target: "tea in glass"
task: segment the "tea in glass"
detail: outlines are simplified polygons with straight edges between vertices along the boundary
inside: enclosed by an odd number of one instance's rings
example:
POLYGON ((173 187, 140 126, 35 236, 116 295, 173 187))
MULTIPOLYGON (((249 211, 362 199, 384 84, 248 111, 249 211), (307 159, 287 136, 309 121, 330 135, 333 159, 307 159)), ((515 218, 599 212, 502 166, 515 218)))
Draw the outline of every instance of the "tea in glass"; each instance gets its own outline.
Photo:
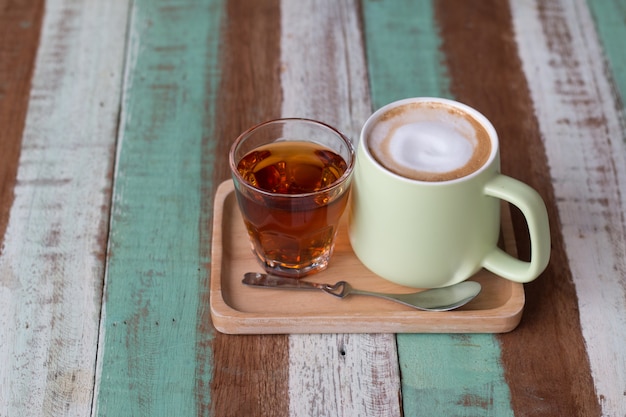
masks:
POLYGON ((354 159, 354 152, 351 142, 332 127, 316 121, 304 119, 281 119, 261 124, 243 133, 231 148, 230 160, 238 203, 248 232, 254 253, 268 272, 278 275, 300 277, 325 269, 331 257, 339 222, 347 204, 354 159))

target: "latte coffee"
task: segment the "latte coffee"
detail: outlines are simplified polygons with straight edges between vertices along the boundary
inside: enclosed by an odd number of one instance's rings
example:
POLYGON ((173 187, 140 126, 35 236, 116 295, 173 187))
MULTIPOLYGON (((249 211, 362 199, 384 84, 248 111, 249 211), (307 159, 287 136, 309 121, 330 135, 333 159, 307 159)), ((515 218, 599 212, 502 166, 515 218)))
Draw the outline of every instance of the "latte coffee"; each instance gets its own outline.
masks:
POLYGON ((483 126, 471 116, 460 109, 452 107, 440 102, 410 102, 393 108, 382 114, 372 126, 367 138, 369 151, 382 166, 400 176, 414 180, 436 182, 449 181, 467 176, 482 167, 489 159, 492 149, 490 136, 483 126))
POLYGON ((478 111, 462 103, 443 98, 429 97, 415 97, 392 102, 378 109, 367 119, 361 131, 348 210, 348 234, 352 250, 361 263, 378 276, 399 285, 418 288, 444 287, 466 280, 483 269, 516 282, 528 282, 536 278, 547 266, 551 249, 547 210, 539 194, 526 184, 500 173, 500 150, 497 132, 489 120, 478 111), (516 206, 526 220, 531 249, 530 262, 508 254, 498 246, 501 235, 501 206, 503 201, 516 206))

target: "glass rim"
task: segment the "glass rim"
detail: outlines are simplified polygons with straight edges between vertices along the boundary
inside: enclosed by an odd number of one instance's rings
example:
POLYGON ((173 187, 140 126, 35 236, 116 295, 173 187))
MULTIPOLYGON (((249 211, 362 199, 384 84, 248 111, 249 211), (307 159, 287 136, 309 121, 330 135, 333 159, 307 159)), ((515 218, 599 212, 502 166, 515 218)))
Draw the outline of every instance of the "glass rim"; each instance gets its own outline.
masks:
MULTIPOLYGON (((337 129, 326 123, 317 120, 306 118, 278 118, 265 121, 257 124, 247 129, 238 136, 230 147, 229 154, 229 164, 232 175, 236 177, 238 183, 265 196, 277 198, 303 198, 315 196, 323 193, 331 191, 343 185, 351 177, 356 161, 356 153, 355 148, 351 140, 337 129), (347 161, 347 166, 342 176, 329 185, 312 192, 289 194, 285 193, 276 193, 262 189, 251 184, 242 177, 237 168, 239 161, 235 161, 234 155, 237 148, 245 138, 255 131, 265 126, 284 122, 302 122, 318 126, 328 130, 340 138, 347 146, 351 161, 347 161)), ((310 141, 316 144, 320 142, 310 141)))

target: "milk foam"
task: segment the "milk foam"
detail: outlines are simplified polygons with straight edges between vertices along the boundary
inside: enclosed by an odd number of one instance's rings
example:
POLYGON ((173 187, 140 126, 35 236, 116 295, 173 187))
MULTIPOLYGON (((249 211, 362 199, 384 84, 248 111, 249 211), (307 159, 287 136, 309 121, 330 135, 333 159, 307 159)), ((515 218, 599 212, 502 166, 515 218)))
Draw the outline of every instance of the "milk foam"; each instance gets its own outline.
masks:
POLYGON ((372 126, 368 134, 368 147, 376 160, 385 167, 396 174, 412 179, 424 181, 447 181, 465 176, 479 169, 488 159, 491 152, 491 141, 488 133, 478 122, 463 112, 448 106, 435 103, 410 103, 392 109, 380 116, 372 126))
POLYGON ((406 124, 398 127, 391 134, 387 147, 390 157, 398 164, 413 170, 437 173, 449 172, 463 167, 469 162, 474 152, 474 144, 470 140, 448 125, 443 123, 429 121, 406 124))

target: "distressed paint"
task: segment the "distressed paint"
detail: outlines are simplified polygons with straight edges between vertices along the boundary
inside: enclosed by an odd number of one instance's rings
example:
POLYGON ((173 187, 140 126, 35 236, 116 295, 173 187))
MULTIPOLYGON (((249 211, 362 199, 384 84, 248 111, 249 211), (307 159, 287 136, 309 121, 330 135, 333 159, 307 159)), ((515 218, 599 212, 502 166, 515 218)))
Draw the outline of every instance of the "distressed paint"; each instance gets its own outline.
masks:
POLYGON ((451 415, 468 416, 514 416, 509 404, 509 395, 508 388, 503 378, 499 354, 500 350, 497 339, 489 335, 472 335, 468 334, 450 335, 441 334, 437 335, 398 336, 398 352, 400 359, 405 415, 412 416, 451 415))
MULTIPOLYGON (((201 168, 203 139, 208 134, 204 122, 207 117, 206 91, 211 88, 207 79, 214 75, 208 58, 214 58, 220 6, 212 1, 145 1, 133 2, 130 32, 113 201, 98 369, 96 415, 148 415, 152 416, 195 415, 203 405, 196 403, 196 388, 208 383, 207 365, 196 366, 197 357, 210 362, 210 352, 198 352, 209 347, 198 340, 197 333, 201 294, 205 289, 209 248, 199 248, 202 199, 201 168)), ((203 392, 202 404, 210 401, 203 392)))
MULTIPOLYGON (((356 143, 361 127, 371 112, 366 74, 366 67, 356 2, 329 2, 322 7, 315 1, 285 1, 281 1, 281 80, 283 92, 282 115, 314 118, 333 125, 348 135, 356 143)), ((394 336, 389 334, 354 335, 324 334, 320 335, 289 335, 289 411, 291 416, 329 415, 336 416, 355 416, 360 415, 401 416, 400 399, 394 336)))
POLYGON ((221 43, 220 23, 223 18, 223 2, 219 0, 211 0, 207 5, 203 23, 206 33, 204 53, 205 66, 200 68, 204 82, 204 93, 203 135, 201 140, 200 195, 200 211, 197 224, 199 241, 198 246, 199 275, 196 326, 196 355, 195 386, 196 414, 200 416, 209 415, 212 399, 210 386, 214 372, 214 358, 211 344, 215 331, 211 323, 209 303, 210 255, 212 234, 211 223, 213 208, 213 194, 219 183, 214 182, 211 173, 219 163, 218 148, 219 135, 215 126, 219 108, 216 98, 221 75, 219 68, 219 50, 221 43))
POLYGON ((282 117, 308 117, 321 120, 334 126, 356 143, 362 126, 371 112, 369 88, 367 81, 367 70, 361 36, 360 19, 357 1, 329 2, 322 7, 314 0, 293 1, 283 0, 281 4, 281 81, 283 90, 282 117))
POLYGON ((510 405, 510 393, 504 378, 500 360, 500 347, 493 335, 479 334, 451 335, 444 334, 422 335, 408 335, 398 335, 398 352, 402 377, 402 389, 405 415, 459 415, 510 416, 514 415, 510 405))
MULTIPOLYGON (((510 386, 513 391, 528 391, 523 399, 546 403, 545 408, 522 408, 515 415, 555 415, 549 411, 549 402, 557 407, 571 400, 570 408, 586 415, 600 415, 590 411, 590 406, 578 408, 578 401, 587 401, 582 384, 587 384, 588 369, 575 360, 569 359, 572 345, 586 354, 583 342, 571 338, 571 334, 579 330, 570 317, 578 317, 579 306, 599 397, 606 416, 620 416, 625 414, 623 408, 624 374, 622 345, 625 338, 619 317, 623 317, 623 264, 616 251, 623 250, 623 224, 620 232, 619 219, 623 217, 624 125, 619 116, 624 79, 619 62, 623 57, 620 48, 620 25, 613 22, 610 30, 602 21, 619 22, 624 13, 617 2, 589 2, 602 44, 600 47, 592 32, 593 20, 587 14, 582 2, 514 2, 514 11, 523 13, 515 17, 518 39, 530 39, 521 42, 526 74, 532 82, 533 98, 538 103, 537 114, 541 123, 543 140, 549 144, 550 175, 545 175, 547 167, 533 165, 533 152, 543 152, 541 145, 538 151, 527 151, 517 144, 515 156, 509 156, 509 167, 520 173, 528 172, 528 178, 556 184, 559 211, 563 216, 568 255, 572 260, 557 258, 550 277, 556 283, 551 288, 560 295, 551 293, 538 298, 544 280, 528 285, 531 295, 525 317, 519 329, 501 338, 470 339, 465 336, 426 336, 416 344, 404 344, 415 336, 399 335, 400 355, 406 368, 402 366, 405 410, 404 415, 416 415, 410 411, 441 414, 447 412, 465 415, 485 415, 496 414, 488 396, 477 395, 497 389, 506 390, 505 384, 494 388, 500 364, 492 354, 485 357, 475 354, 491 342, 501 341, 500 350, 506 350, 515 345, 522 354, 504 364, 509 374, 525 374, 527 381, 558 381, 547 397, 539 398, 544 392, 535 389, 536 385, 510 386), (472 381, 472 392, 460 386, 454 388, 450 375, 456 372, 467 378, 471 376, 484 382, 480 390, 476 381, 472 381), (575 293, 569 291, 569 282, 554 280, 570 273, 567 262, 571 262, 579 297, 577 306, 575 293), (564 51, 576 50, 571 59, 582 64, 568 68, 559 66, 555 57, 564 58, 564 51), (563 80, 576 80, 581 71, 579 90, 556 89, 553 85, 572 87, 563 80), (572 365, 555 372, 541 365, 551 361, 572 365), (557 302, 554 308, 546 306, 569 294, 572 303, 557 302), (598 115, 585 106, 585 101, 598 106, 598 115), (576 172, 576 163, 583 164, 589 172, 576 172), (550 33, 557 41, 547 41, 541 31, 550 33), (455 354, 466 351, 468 358, 455 359, 455 354), (599 123, 596 127, 585 123, 594 120, 594 114, 599 123), (541 345, 537 338, 558 343, 541 345), (568 97, 584 98, 579 102, 567 101, 568 97), (557 398, 558 389, 564 390, 565 397, 557 398), (602 46, 609 59, 603 63, 602 46), (575 199, 588 192, 588 200, 575 199), (573 118, 572 106, 581 113, 573 118), (551 318, 542 316, 544 312, 553 313, 551 318), (570 137, 575 139, 577 146, 571 146, 570 137), (567 325, 573 327, 570 333, 564 331, 567 325), (580 153, 569 148, 581 147, 580 153), (444 373, 440 375, 440 368, 445 365, 444 373), (546 338, 548 331, 556 334, 546 338), (599 279, 590 280, 586 274, 599 279), (479 365, 471 367, 476 359, 479 365), (457 397, 453 402, 448 395, 457 397), (618 320, 605 320, 607 316, 618 320), (546 348, 542 355, 541 346, 546 348)), ((36 80, 33 84, 31 108, 25 131, 25 142, 16 189, 16 200, 11 211, 11 222, 4 247, 8 251, 0 256, 0 364, 0 407, 0 416, 19 415, 89 415, 93 369, 95 339, 93 333, 98 318, 91 320, 91 314, 97 314, 99 291, 96 276, 102 277, 103 239, 94 244, 96 237, 104 239, 106 227, 111 172, 103 169, 104 161, 111 165, 117 110, 116 98, 120 93, 120 70, 122 66, 127 6, 120 14, 120 2, 98 5, 94 2, 63 2, 49 0, 47 6, 44 41, 38 59, 36 80), (65 109, 65 103, 74 104, 76 96, 87 97, 82 106, 65 109), (116 30, 94 30, 96 23, 116 30), (71 214, 67 217, 56 212, 61 206, 71 214), (112 146, 105 149, 100 139, 106 137, 112 146), (71 163, 77 161, 89 161, 74 169, 71 163), (15 267, 19 274, 6 274, 9 267, 15 267), (106 96, 100 109, 90 104, 101 104, 98 99, 106 96), (76 145, 75 149, 67 149, 67 143, 76 145), (101 74, 96 82, 92 77, 95 73, 101 74), (111 39, 116 39, 116 47, 111 47, 111 39), (86 138, 92 140, 87 145, 82 140, 86 138), (95 144, 92 149, 78 149, 95 144), (76 371, 75 364, 86 371, 76 371), (105 36, 91 37, 94 33, 105 36), (97 70, 89 70, 93 64, 97 70)), ((185 322, 186 329, 195 327, 195 336, 181 333, 182 348, 178 359, 187 380, 176 386, 166 368, 162 382, 171 384, 164 388, 154 381, 156 370, 147 367, 134 369, 135 376, 140 373, 152 379, 153 385, 142 383, 140 397, 136 386, 128 386, 128 369, 113 363, 114 380, 98 384, 106 387, 104 401, 118 404, 99 410, 95 413, 125 415, 135 412, 156 415, 161 413, 208 415, 222 415, 224 401, 235 397, 237 402, 258 402, 257 415, 285 415, 272 406, 287 398, 289 392, 276 391, 283 387, 277 380, 286 377, 285 370, 272 363, 257 367, 269 358, 282 358, 284 354, 276 355, 276 349, 286 349, 280 336, 245 337, 231 336, 222 338, 219 349, 225 352, 216 365, 220 367, 223 377, 215 386, 210 376, 212 369, 212 330, 209 322, 199 323, 207 314, 206 280, 207 244, 207 231, 202 228, 209 223, 211 202, 209 198, 215 185, 227 175, 224 162, 225 142, 234 137, 233 133, 248 126, 256 118, 274 114, 274 108, 264 111, 266 103, 246 97, 247 101, 241 103, 242 112, 221 122, 212 113, 223 103, 213 104, 213 94, 217 89, 218 73, 211 62, 216 61, 218 35, 217 26, 220 19, 221 8, 212 3, 211 12, 204 14, 210 32, 204 40, 192 36, 195 41, 206 42, 203 59, 207 61, 202 87, 195 86, 207 99, 202 103, 204 132, 202 136, 202 169, 191 168, 196 173, 203 170, 199 205, 202 211, 197 220, 199 246, 192 262, 199 264, 197 303, 185 307, 185 317, 190 318, 196 311, 195 324, 191 318, 185 322), (168 401, 180 394, 181 386, 189 402, 175 410, 158 399, 151 406, 152 395, 170 396, 161 400, 168 401), (261 388, 256 394, 248 392, 243 399, 236 389, 242 385, 261 388), (247 361, 252 345, 261 354, 252 362, 247 361), (123 402, 130 397, 137 398, 147 403, 123 402), (269 395, 273 397, 272 405, 260 401, 269 395), (217 391, 223 396, 216 400, 211 396, 217 391), (224 390, 223 381, 231 385, 230 390, 224 390), (206 121, 215 119, 214 125, 206 121), (210 382, 212 391, 207 390, 210 382), (231 362, 224 360, 228 356, 231 362)), ((373 352, 378 356, 363 357, 359 347, 360 342, 376 341, 376 338, 354 339, 337 335, 331 338, 312 338, 305 340, 306 344, 297 348, 304 354, 318 346, 328 350, 329 359, 323 363, 323 355, 315 356, 319 369, 344 361, 337 373, 323 372, 312 366, 300 373, 312 379, 292 380, 290 384, 301 384, 294 390, 299 402, 314 398, 306 390, 312 386, 307 383, 312 380, 317 384, 338 384, 323 391, 324 399, 334 401, 333 407, 347 414, 349 409, 356 410, 351 401, 369 400, 367 390, 352 398, 355 388, 340 386, 353 384, 360 389, 383 389, 387 387, 372 387, 372 381, 381 381, 354 368, 380 369, 388 366, 390 359, 383 354, 388 348, 377 350, 367 346, 368 355, 373 352)), ((146 309, 146 315, 134 321, 135 328, 145 325, 141 333, 134 334, 130 331, 112 338, 111 352, 123 352, 139 366, 151 364, 150 360, 140 355, 150 355, 149 347, 153 346, 157 361, 170 358, 160 347, 175 349, 169 339, 158 346, 152 343, 166 338, 166 334, 178 336, 172 329, 163 331, 150 328, 149 324, 155 313, 146 309), (148 336, 145 350, 143 341, 137 338, 142 335, 148 336)), ((449 95, 446 86, 450 76, 447 70, 435 73, 446 81, 428 81, 433 75, 424 75, 425 82, 419 77, 415 86, 417 93, 403 90, 406 83, 401 79, 386 78, 387 86, 377 89, 381 84, 372 85, 375 107, 405 94, 436 95, 439 88, 443 95, 449 95), (385 92, 389 92, 390 99, 385 99, 385 92)), ((124 183, 125 194, 117 196, 118 217, 125 213, 138 213, 140 196, 132 197, 141 185, 124 183), (125 206, 130 200, 132 211, 125 206)), ((137 42, 130 44, 131 67, 128 80, 152 75, 140 61, 137 42)), ((129 169, 133 158, 141 159, 144 148, 137 146, 117 172, 136 172, 140 166, 139 161, 129 169)), ((106 331, 114 323, 104 320, 100 355, 110 362, 123 355, 112 357, 103 343, 107 342, 106 331)), ((377 73, 373 67, 377 64, 372 56, 369 64, 373 82, 388 70, 384 67, 377 73)), ((159 294, 152 288, 141 288, 153 300, 165 300, 164 290, 159 294)), ((230 96, 231 104, 240 98, 239 91, 233 89, 221 92, 227 101, 230 96)), ((159 3, 153 6, 172 16, 179 8, 159 3)), ((125 106, 131 102, 130 93, 144 94, 146 89, 129 86, 125 106)), ((153 218, 162 217, 161 207, 153 204, 149 207, 153 218)), ((369 43, 370 49, 379 49, 387 37, 381 37, 369 43), (379 41, 379 47, 371 47, 379 41)), ((245 80, 253 86, 265 81, 257 78, 258 71, 245 80)), ((371 15, 386 20, 385 31, 394 26, 385 13, 371 15)), ((431 37, 431 44, 423 49, 432 53, 439 45, 438 39, 431 37)), ((247 75, 246 69, 232 76, 234 85, 247 75)), ((254 91, 263 93, 264 99, 273 102, 276 97, 268 98, 264 94, 273 90, 265 86, 254 91)), ((428 13, 419 15, 432 26, 431 6, 428 13)), ((325 90, 324 77, 316 73, 311 77, 320 77, 317 86, 325 90)), ((134 99, 149 107, 151 98, 140 97, 134 99)), ((122 118, 125 127, 133 125, 126 112, 122 118)), ((130 274, 120 277, 121 268, 118 264, 118 280, 134 278, 130 274)), ((129 129, 126 139, 138 137, 139 133, 129 129)), ((123 264, 132 256, 139 254, 139 250, 124 255, 123 264)), ((140 264, 138 256, 128 264, 132 268, 140 264)), ((507 378, 508 384, 518 384, 521 378, 507 378)), ((178 253, 173 262, 188 262, 190 258, 182 259, 178 253)), ((376 24, 369 24, 365 28, 375 34, 376 24)), ((421 57, 418 64, 401 70, 423 66, 425 61, 421 57)), ((160 245, 154 234, 149 234, 155 247, 160 245)), ((430 61, 439 65, 444 57, 439 56, 430 61)), ((309 404, 309 410, 321 410, 318 404, 309 404)), ((517 100, 524 99, 522 92, 513 92, 517 100)), ((140 118, 148 114, 137 110, 133 113, 140 118)), ((111 306, 119 306, 124 300, 113 300, 111 306)), ((128 151, 127 145, 120 144, 120 153, 128 151)), ((347 123, 347 130, 356 129, 355 123, 347 123)), ((384 2, 372 2, 371 7, 380 7, 384 2)), ((146 35, 148 50, 153 37, 146 35)), ((161 51, 166 58, 172 58, 171 52, 161 51)), ((166 71, 173 66, 166 64, 159 69, 166 71)), ((492 395, 500 399, 504 395, 499 391, 492 395)), ((112 373, 105 371, 101 376, 111 378, 112 373)), ((140 248, 142 254, 148 253, 145 245, 140 248)), ((118 227, 127 225, 118 218, 118 227)), ((181 187, 191 183, 180 180, 181 187)), ((116 299, 118 292, 111 292, 111 297, 116 299)), ((380 399, 390 394, 377 394, 380 399)), ((469 96, 481 103, 478 96, 469 96)), ((124 233, 124 229, 116 228, 118 233, 124 233)), ((323 117, 337 117, 332 113, 323 117)), ((174 151, 171 156, 180 156, 174 151)), ((586 389, 595 389, 589 384, 586 389)), ((155 105, 154 112, 160 108, 155 105)))
POLYGON ((394 334, 312 334, 310 335, 290 335, 289 340, 289 415, 297 417, 316 416, 402 416, 400 382, 394 334))
MULTIPOLYGON (((607 65, 609 70, 605 73, 613 81, 614 81, 618 91, 614 92, 619 94, 618 104, 621 105, 622 118, 624 118, 624 107, 626 104, 626 55, 624 52, 624 39, 626 39, 626 0, 611 0, 607 1, 587 0, 587 4, 595 21, 595 26, 607 59, 608 61, 607 65)), ((621 129, 626 132, 626 126, 621 129)))
MULTIPOLYGON (((510 396, 499 361, 500 355, 499 345, 492 335, 422 335, 398 334, 397 339, 401 372, 404 409, 405 415, 471 415, 475 414, 501 416, 512 415, 510 396), (480 364, 480 373, 475 365, 480 364)), ((416 96, 434 96, 451 97, 447 72, 440 54, 438 33, 432 5, 428 2, 403 2, 402 6, 382 8, 382 3, 367 0, 364 4, 364 17, 368 62, 374 102, 382 105, 397 99, 400 91, 407 97, 416 96), (381 66, 378 62, 387 62, 393 58, 395 65, 381 66), (401 45, 408 49, 394 51, 391 45, 401 45), (405 22, 401 24, 393 24, 398 21, 405 22), (410 13, 414 18, 408 19, 410 13)))
POLYGON ((441 41, 438 35, 439 30, 434 15, 432 0, 418 2, 407 0, 396 1, 393 6, 383 1, 368 0, 363 2, 363 22, 368 61, 368 73, 370 81, 371 99, 375 110, 393 101, 414 96, 426 96, 453 98, 449 90, 449 79, 446 68, 443 64, 444 57, 440 51, 441 41))
POLYGON ((0 416, 33 416, 37 415, 78 416, 89 415, 91 409, 101 298, 113 162, 121 86, 128 4, 123 1, 112 2, 48 0, 46 9, 26 120, 12 208, 0 260, 0 379, 0 416))
MULTIPOLYGON (((549 415, 598 415, 600 409, 594 394, 590 370, 580 326, 575 291, 560 231, 560 224, 546 156, 532 102, 518 53, 509 4, 498 0, 469 1, 460 3, 453 0, 437 0, 436 14, 441 30, 443 45, 453 93, 455 97, 481 110, 493 123, 499 133, 503 172, 527 183, 538 191, 545 201, 551 223, 551 262, 539 278, 525 285, 526 303, 522 320, 515 331, 496 336, 500 343, 502 365, 511 395, 511 405, 515 414, 538 413, 549 415)), ((512 221, 516 235, 517 251, 523 259, 531 255, 526 223, 519 211, 512 210, 512 221)))
MULTIPOLYGON (((624 144, 625 134, 614 92, 605 75, 604 57, 586 2, 568 1, 510 3, 513 11, 517 39, 547 154, 568 257, 578 297, 581 323, 596 389, 604 416, 626 416, 626 355, 623 345, 626 338, 626 292, 624 280, 626 273, 626 192, 626 150, 624 144)), ((615 7, 612 12, 624 16, 623 11, 615 7)), ((608 44, 610 50, 617 39, 611 39, 608 44)), ((608 10, 616 4, 604 3, 608 10)))
MULTIPOLYGON (((231 144, 241 132, 262 121, 279 117, 282 98, 280 82, 280 0, 262 0, 251 2, 247 0, 230 0, 224 4, 219 64, 221 75, 215 105, 218 110, 212 129, 214 133, 205 139, 207 148, 202 151, 208 158, 210 148, 213 153, 211 164, 203 163, 203 177, 208 177, 215 186, 231 176, 227 157, 231 144)), ((210 342, 214 363, 210 389, 211 400, 210 409, 201 415, 226 416, 288 416, 289 401, 288 380, 288 338, 284 335, 230 335, 217 332, 210 342)), ((212 205, 213 201, 209 199, 214 190, 205 190, 205 204, 212 205)), ((207 296, 204 304, 207 317, 209 301, 207 296)))
POLYGON ((0 3, 0 35, 0 196, 0 255, 3 250, 4 234, 7 226, 10 209, 14 198, 13 189, 15 182, 20 152, 22 135, 26 117, 32 77, 34 70, 34 63, 39 41, 43 11, 43 0, 33 0, 7 4, 0 3))

